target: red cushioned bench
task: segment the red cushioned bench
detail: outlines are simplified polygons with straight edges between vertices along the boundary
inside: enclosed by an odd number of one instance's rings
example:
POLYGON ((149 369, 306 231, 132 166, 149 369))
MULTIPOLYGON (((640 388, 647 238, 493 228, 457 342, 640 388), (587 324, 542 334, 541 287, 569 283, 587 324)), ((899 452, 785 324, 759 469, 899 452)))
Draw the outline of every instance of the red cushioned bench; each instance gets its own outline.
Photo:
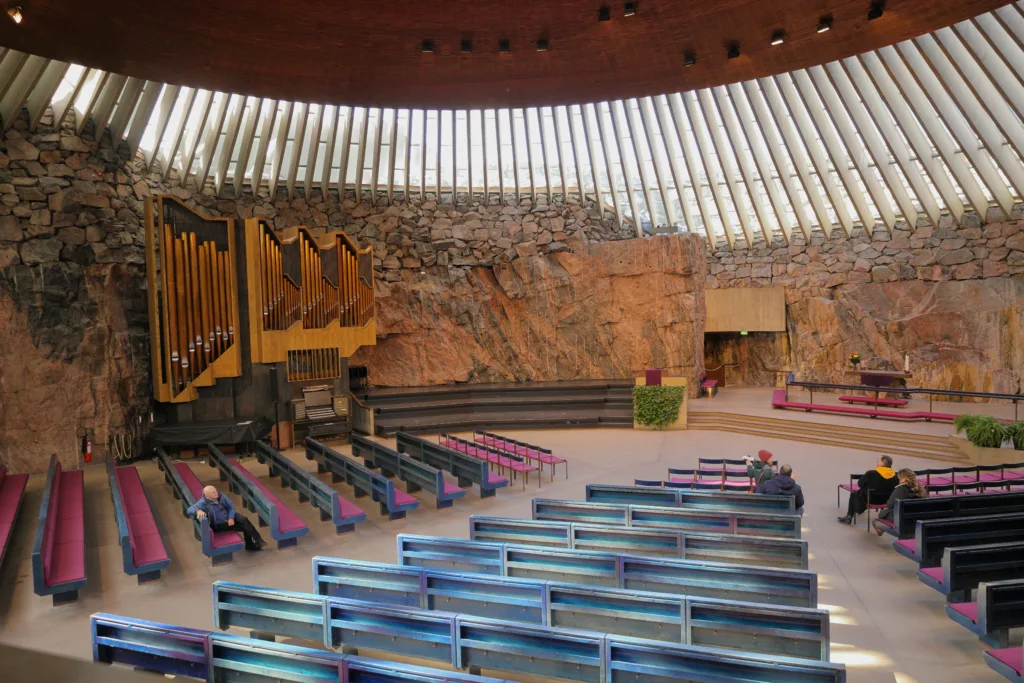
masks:
POLYGON ((875 418, 879 417, 904 420, 946 421, 952 422, 957 416, 950 414, 922 411, 913 411, 903 412, 882 410, 871 408, 862 408, 854 406, 839 406, 823 404, 817 404, 789 401, 785 399, 785 389, 776 389, 773 394, 772 407, 778 409, 794 409, 840 414, 864 416, 875 418))
MULTIPOLYGON (((203 485, 187 463, 179 462, 172 463, 163 448, 156 448, 158 466, 165 474, 166 481, 171 484, 175 497, 181 501, 183 514, 196 501, 202 496, 203 485)), ((210 558, 214 566, 230 562, 234 553, 244 549, 244 542, 240 533, 233 531, 213 531, 210 527, 208 519, 198 520, 191 518, 194 526, 196 540, 201 541, 203 554, 210 558)))
POLYGON ((1024 648, 1020 647, 990 650, 984 653, 986 664, 992 669, 1013 683, 1024 683, 1024 648))
POLYGON ((255 488, 261 492, 269 505, 267 510, 256 510, 261 524, 269 524, 271 537, 278 542, 278 548, 296 546, 298 538, 308 533, 309 529, 307 525, 236 459, 231 459, 232 466, 255 488))
POLYGON ((159 579, 161 571, 169 565, 170 561, 147 499, 137 470, 135 466, 116 467, 112 459, 108 459, 106 464, 122 556, 123 568, 126 574, 137 576, 140 584, 159 579))
POLYGON ((84 480, 82 470, 64 471, 55 454, 51 458, 48 470, 32 554, 33 580, 35 593, 40 596, 51 595, 55 605, 77 600, 79 591, 86 583, 85 539, 84 528, 84 480))
POLYGON ((909 401, 902 399, 896 399, 876 398, 864 396, 857 396, 847 395, 845 396, 839 396, 838 400, 849 403, 898 407, 902 407, 907 405, 909 401))
POLYGON ((6 466, 0 466, 0 565, 1 567, 6 550, 11 539, 25 489, 28 479, 28 474, 8 475, 6 466))

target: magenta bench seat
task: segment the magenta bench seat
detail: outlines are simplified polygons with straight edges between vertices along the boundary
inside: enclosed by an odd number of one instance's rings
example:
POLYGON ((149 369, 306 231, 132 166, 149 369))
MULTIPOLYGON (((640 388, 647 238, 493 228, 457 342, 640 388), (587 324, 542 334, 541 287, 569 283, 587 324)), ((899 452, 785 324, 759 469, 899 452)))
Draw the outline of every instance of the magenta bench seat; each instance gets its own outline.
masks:
POLYGON ((268 526, 271 537, 277 542, 279 548, 296 546, 298 538, 308 533, 308 526, 235 458, 227 458, 212 444, 207 446, 210 453, 209 463, 220 470, 223 479, 226 473, 232 492, 240 496, 243 507, 255 513, 261 526, 268 526))
POLYGON ((48 470, 32 554, 33 580, 35 593, 41 596, 52 595, 54 604, 61 604, 77 600, 79 591, 87 581, 85 553, 84 512, 84 479, 82 470, 71 470, 65 472, 54 453, 51 458, 48 470))
POLYGON ((989 667, 1013 683, 1024 683, 1024 648, 1020 647, 989 650, 984 652, 984 659, 989 667))
POLYGON ((126 574, 137 576, 139 584, 158 579, 161 571, 169 565, 170 561, 154 518, 137 470, 134 466, 116 467, 112 459, 108 459, 106 466, 115 516, 118 527, 118 539, 122 554, 123 568, 126 574))
POLYGON ((862 396, 844 395, 838 397, 838 400, 849 403, 856 404, 877 405, 881 406, 902 407, 907 405, 909 401, 902 399, 898 399, 876 398, 868 396, 862 396))
POLYGON ((28 478, 28 474, 20 474, 16 475, 8 474, 5 466, 0 466, 0 566, 2 566, 3 559, 14 530, 28 478))
POLYGON ((904 420, 946 421, 952 422, 956 416, 951 414, 922 411, 910 411, 906 412, 890 411, 871 408, 862 408, 854 406, 842 406, 786 401, 784 389, 777 389, 773 394, 772 407, 778 409, 800 409, 809 412, 814 411, 863 416, 875 418, 880 417, 904 420))
MULTIPOLYGON (((155 450, 159 469, 164 472, 165 480, 171 485, 174 496, 180 501, 183 515, 192 504, 202 496, 203 485, 188 464, 184 462, 172 462, 165 451, 157 446, 155 450)), ((244 543, 242 536, 236 531, 213 531, 210 527, 208 519, 198 520, 193 517, 191 519, 196 540, 200 540, 203 554, 211 559, 214 566, 230 562, 234 553, 243 549, 244 543)))

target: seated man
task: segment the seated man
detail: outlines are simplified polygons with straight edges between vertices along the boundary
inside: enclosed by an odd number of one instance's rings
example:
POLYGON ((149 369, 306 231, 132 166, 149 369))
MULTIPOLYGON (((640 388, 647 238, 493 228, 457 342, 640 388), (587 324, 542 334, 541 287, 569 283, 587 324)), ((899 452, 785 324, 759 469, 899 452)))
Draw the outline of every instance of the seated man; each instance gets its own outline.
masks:
POLYGON ((205 486, 202 498, 187 509, 186 514, 201 520, 208 516, 212 531, 237 531, 243 534, 246 550, 253 551, 258 551, 267 545, 257 530, 247 518, 236 513, 235 509, 230 499, 223 495, 213 486, 205 486))
POLYGON ((755 488, 761 484, 771 479, 774 475, 771 464, 773 454, 765 449, 758 452, 758 460, 755 460, 748 456, 743 459, 747 465, 747 474, 752 480, 755 488))
POLYGON ((866 511, 869 501, 867 500, 868 490, 871 490, 872 503, 884 503, 898 483, 896 473, 892 468, 892 457, 884 455, 879 458, 875 469, 867 472, 858 479, 858 490, 851 492, 848 503, 848 511, 846 516, 838 518, 839 523, 852 524, 856 514, 860 514, 866 511))
POLYGON ((755 493, 759 494, 778 495, 789 495, 795 497, 795 505, 797 513, 801 513, 804 505, 804 499, 801 488, 795 481, 792 475, 793 471, 791 465, 784 465, 779 469, 779 474, 774 476, 769 480, 764 482, 757 486, 755 493))

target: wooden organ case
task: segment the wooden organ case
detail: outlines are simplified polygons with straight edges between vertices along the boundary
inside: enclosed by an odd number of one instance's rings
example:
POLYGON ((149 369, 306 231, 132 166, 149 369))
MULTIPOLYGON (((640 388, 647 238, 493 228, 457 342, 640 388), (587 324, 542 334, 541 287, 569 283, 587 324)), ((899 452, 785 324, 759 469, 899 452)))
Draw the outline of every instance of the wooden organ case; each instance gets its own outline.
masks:
POLYGON ((347 435, 348 431, 348 359, 361 346, 376 343, 371 246, 361 250, 345 233, 330 233, 318 241, 308 229, 299 226, 279 234, 263 219, 205 218, 171 196, 157 196, 146 202, 147 274, 154 396, 158 404, 154 432, 184 431, 186 424, 203 430, 218 422, 237 427, 258 419, 273 425, 276 443, 286 446, 303 433, 347 435), (309 398, 312 410, 304 410, 309 398))
POLYGON ((148 293, 154 395, 157 401, 178 403, 197 400, 197 387, 213 386, 219 378, 238 376, 241 371, 234 221, 227 218, 203 218, 173 197, 162 196, 149 200, 145 205, 148 293))

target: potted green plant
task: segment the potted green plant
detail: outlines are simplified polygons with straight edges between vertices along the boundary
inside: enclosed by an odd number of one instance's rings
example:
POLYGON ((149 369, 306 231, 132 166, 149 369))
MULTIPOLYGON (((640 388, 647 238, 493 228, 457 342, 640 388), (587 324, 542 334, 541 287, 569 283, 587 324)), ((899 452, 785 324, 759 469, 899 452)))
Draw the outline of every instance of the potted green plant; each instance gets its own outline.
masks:
POLYGON ((1012 428, 1004 422, 991 416, 979 415, 960 415, 953 421, 957 434, 963 434, 965 438, 950 437, 951 441, 975 464, 983 465, 998 464, 1014 461, 1016 457, 1012 450, 1002 448, 1003 443, 1009 438, 1013 438, 1012 434, 1020 428, 1012 428))
POLYGON ((634 422, 645 427, 661 429, 671 426, 679 419, 680 410, 685 398, 686 387, 657 385, 653 386, 639 385, 633 388, 634 408, 634 422))
POLYGON ((1014 450, 1024 451, 1024 421, 1016 421, 1005 426, 1007 438, 1012 442, 1014 450))

